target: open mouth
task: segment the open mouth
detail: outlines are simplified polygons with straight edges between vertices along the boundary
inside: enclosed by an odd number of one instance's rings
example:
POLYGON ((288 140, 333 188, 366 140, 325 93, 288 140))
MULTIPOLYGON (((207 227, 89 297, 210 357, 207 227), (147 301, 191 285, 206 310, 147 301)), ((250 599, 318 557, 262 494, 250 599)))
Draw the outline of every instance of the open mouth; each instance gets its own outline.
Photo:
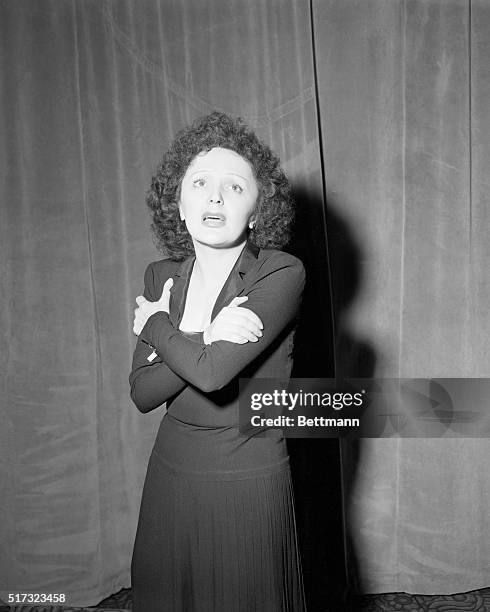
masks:
POLYGON ((224 215, 220 213, 210 212, 205 212, 202 216, 201 220, 203 224, 210 226, 216 227, 221 226, 225 224, 226 219, 224 215))

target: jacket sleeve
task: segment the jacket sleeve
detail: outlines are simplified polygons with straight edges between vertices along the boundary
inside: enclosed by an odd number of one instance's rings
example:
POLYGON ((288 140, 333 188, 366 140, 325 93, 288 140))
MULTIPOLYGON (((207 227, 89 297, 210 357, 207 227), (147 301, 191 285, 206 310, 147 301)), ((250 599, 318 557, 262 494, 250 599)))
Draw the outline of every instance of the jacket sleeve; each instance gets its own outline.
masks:
POLYGON ((163 312, 154 313, 148 320, 141 333, 141 338, 156 348, 158 354, 178 376, 205 392, 211 392, 221 388, 229 382, 270 345, 286 326, 291 323, 298 313, 305 280, 304 268, 300 261, 284 253, 278 252, 264 263, 256 280, 242 295, 248 295, 248 300, 242 305, 257 314, 263 322, 263 335, 258 341, 239 344, 226 341, 217 341, 210 345, 200 344, 187 338, 172 325, 167 314, 163 312))
MULTIPOLYGON (((132 369, 129 378, 131 398, 139 410, 144 413, 151 411, 159 406, 182 390, 186 385, 185 381, 170 369, 160 355, 148 362, 148 358, 153 352, 153 348, 139 336, 133 356, 132 369)), ((144 297, 150 301, 155 301, 159 299, 157 283, 154 276, 153 267, 151 263, 147 268, 145 274, 145 282, 144 297)))

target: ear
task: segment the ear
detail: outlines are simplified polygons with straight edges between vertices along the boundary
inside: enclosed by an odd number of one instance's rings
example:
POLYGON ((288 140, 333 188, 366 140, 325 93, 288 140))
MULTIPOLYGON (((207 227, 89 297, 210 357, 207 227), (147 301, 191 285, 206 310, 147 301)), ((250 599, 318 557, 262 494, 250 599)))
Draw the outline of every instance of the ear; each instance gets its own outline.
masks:
POLYGON ((256 220, 253 216, 251 217, 250 217, 248 225, 249 229, 252 230, 254 229, 256 221, 256 220))
POLYGON ((181 221, 185 221, 185 216, 182 209, 181 205, 179 203, 179 211, 180 219, 181 221))

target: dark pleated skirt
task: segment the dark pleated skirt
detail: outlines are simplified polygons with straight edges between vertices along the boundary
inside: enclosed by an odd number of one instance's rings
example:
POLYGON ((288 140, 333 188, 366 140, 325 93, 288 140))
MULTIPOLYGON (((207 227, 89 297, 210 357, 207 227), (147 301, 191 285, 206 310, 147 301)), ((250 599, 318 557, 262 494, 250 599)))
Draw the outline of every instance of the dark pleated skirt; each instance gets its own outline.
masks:
MULTIPOLYGON (((216 433, 207 428, 190 428, 174 419, 166 420, 163 436, 160 431, 149 465, 143 494, 132 565, 133 612, 304 612, 305 606, 294 515, 292 486, 288 461, 282 456, 276 463, 246 470, 242 464, 239 470, 229 469, 255 446, 253 439, 235 453, 228 465, 220 464, 221 470, 187 470, 185 461, 177 465, 174 450, 191 438, 195 452, 186 444, 184 454, 194 457, 213 447, 213 457, 221 455, 216 447, 216 433), (166 438, 170 446, 163 445, 166 438)), ((229 441, 237 435, 231 428, 223 428, 217 439, 227 439, 226 448, 230 448, 229 441)), ((264 440, 258 440, 258 450, 264 446, 264 440)), ((261 461, 255 454, 254 461, 261 461)))

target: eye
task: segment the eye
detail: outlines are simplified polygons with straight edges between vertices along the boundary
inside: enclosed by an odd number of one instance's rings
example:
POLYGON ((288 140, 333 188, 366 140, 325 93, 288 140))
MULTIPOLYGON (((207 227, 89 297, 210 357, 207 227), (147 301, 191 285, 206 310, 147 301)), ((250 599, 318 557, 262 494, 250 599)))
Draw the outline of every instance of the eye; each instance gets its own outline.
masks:
POLYGON ((193 186, 197 188, 201 188, 206 186, 206 179, 201 177, 194 180, 192 184, 193 184, 193 186))
POLYGON ((242 186, 236 183, 233 183, 229 185, 229 189, 230 189, 236 193, 240 194, 244 191, 243 190, 242 186))

